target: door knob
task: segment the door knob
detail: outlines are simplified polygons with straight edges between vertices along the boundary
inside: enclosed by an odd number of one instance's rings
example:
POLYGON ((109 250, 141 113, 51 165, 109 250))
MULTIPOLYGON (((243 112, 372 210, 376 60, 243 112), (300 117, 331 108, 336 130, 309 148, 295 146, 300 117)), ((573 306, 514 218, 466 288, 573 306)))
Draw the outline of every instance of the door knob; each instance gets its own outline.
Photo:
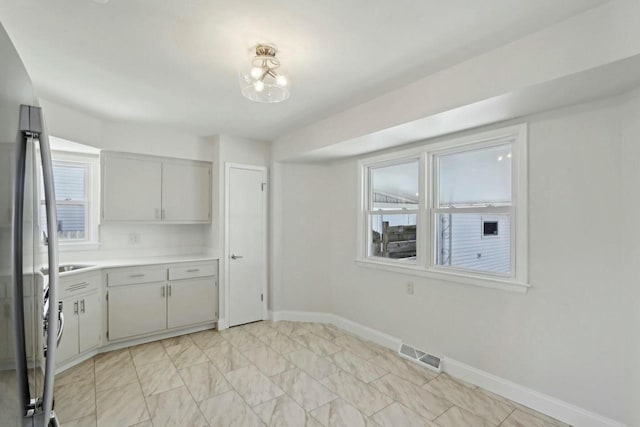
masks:
POLYGON ((235 259, 239 259, 243 258, 243 256, 239 256, 239 255, 232 254, 230 257, 235 260, 235 259))

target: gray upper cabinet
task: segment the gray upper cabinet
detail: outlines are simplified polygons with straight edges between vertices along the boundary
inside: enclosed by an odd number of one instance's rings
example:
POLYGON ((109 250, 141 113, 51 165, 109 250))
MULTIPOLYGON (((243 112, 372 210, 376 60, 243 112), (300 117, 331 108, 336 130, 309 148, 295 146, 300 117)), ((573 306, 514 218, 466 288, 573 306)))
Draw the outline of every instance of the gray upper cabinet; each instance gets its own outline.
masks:
POLYGON ((179 222, 209 222, 211 218, 211 165, 203 162, 191 162, 187 163, 166 161, 163 165, 162 176, 162 195, 163 217, 164 221, 179 222))
POLYGON ((166 158, 125 153, 103 151, 101 155, 101 184, 102 220, 106 222, 145 222, 168 223, 211 223, 211 162, 205 162, 166 158))
POLYGON ((162 161, 156 158, 134 157, 117 153, 107 153, 103 152, 101 161, 102 187, 102 203, 103 221, 156 221, 161 219, 162 183, 162 161))

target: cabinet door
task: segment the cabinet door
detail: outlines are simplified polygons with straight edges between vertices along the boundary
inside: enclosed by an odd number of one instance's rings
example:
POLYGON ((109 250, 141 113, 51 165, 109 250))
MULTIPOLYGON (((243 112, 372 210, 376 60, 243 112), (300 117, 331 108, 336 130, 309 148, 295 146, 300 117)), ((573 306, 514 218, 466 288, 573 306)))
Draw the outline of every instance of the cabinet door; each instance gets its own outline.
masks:
POLYGON ((217 318, 218 304, 218 291, 215 277, 206 277, 204 278, 190 279, 174 281, 169 282, 168 313, 168 327, 173 328, 210 321, 215 321, 217 318))
POLYGON ((104 153, 102 164, 102 184, 103 220, 108 221, 159 221, 161 212, 161 188, 162 164, 160 160, 116 155, 104 153))
POLYGON ((58 365, 70 359, 79 353, 79 337, 78 333, 79 329, 78 315, 79 309, 79 304, 76 298, 70 299, 63 299, 64 328, 57 352, 57 361, 58 365))
POLYGON ((165 221, 190 222, 211 222, 211 184, 210 165, 199 163, 178 163, 164 162, 162 177, 162 201, 165 221))
POLYGON ((100 340, 100 328, 101 310, 99 294, 97 293, 82 296, 79 300, 79 349, 80 353, 96 348, 99 344, 100 340))
POLYGON ((108 339, 113 340, 156 332, 166 329, 166 287, 165 282, 121 286, 109 288, 108 295, 108 339))

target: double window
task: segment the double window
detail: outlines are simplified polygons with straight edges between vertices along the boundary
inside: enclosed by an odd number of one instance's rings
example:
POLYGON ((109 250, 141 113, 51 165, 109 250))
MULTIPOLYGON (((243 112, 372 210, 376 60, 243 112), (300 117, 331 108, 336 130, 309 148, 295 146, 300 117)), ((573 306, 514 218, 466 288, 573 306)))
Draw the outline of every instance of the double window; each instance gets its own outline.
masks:
POLYGON ((384 267, 399 268, 445 279, 494 286, 520 287, 526 285, 527 235, 526 212, 527 195, 526 126, 522 125, 455 140, 434 143, 415 149, 365 160, 360 164, 363 181, 360 261, 384 267))

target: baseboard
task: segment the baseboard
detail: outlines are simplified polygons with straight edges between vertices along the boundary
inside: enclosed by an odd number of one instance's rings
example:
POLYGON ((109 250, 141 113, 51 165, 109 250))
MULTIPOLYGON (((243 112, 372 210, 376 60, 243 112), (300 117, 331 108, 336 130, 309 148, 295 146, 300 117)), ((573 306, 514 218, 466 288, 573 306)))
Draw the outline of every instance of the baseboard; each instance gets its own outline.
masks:
MULTIPOLYGON (((489 391, 574 426, 585 427, 626 427, 624 424, 571 404, 512 382, 489 373, 444 356, 442 370, 452 376, 485 389, 489 391)), ((284 320, 325 323, 329 323, 360 337, 397 351, 402 341, 395 337, 337 315, 329 313, 296 311, 275 311, 270 313, 270 318, 275 321, 284 320)))
POLYGON ((270 313, 269 318, 275 321, 283 320, 307 322, 328 323, 332 324, 355 335, 396 351, 398 350, 401 343, 399 339, 386 334, 337 315, 329 313, 317 312, 289 311, 276 311, 270 313))
POLYGON ((164 332, 138 338, 124 340, 110 343, 84 353, 56 367, 55 371, 56 375, 83 362, 88 359, 99 354, 124 348, 161 340, 187 334, 198 332, 216 327, 216 322, 210 322, 208 323, 186 328, 164 332))
POLYGON ((608 418, 545 394, 531 389, 481 370, 450 358, 444 357, 443 371, 452 376, 485 389, 489 391, 559 420, 574 426, 585 427, 625 427, 625 424, 608 418))
POLYGON ((227 329, 229 328, 229 324, 226 318, 220 318, 218 321, 218 330, 222 330, 227 329))

